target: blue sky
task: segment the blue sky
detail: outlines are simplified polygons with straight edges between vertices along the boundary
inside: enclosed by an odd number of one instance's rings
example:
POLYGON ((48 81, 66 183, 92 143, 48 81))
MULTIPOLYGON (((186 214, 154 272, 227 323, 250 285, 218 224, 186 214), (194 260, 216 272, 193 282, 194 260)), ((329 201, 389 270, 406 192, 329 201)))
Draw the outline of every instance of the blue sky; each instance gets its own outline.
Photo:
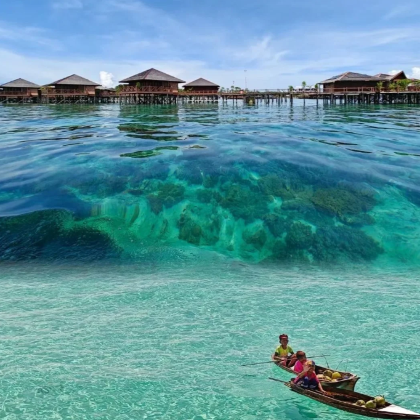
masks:
POLYGON ((289 0, 152 0, 0 0, 0 83, 22 77, 42 85, 74 73, 96 81, 115 82, 151 67, 154 67, 188 81, 202 76, 223 86, 244 86, 246 75, 248 88, 284 88, 290 85, 298 85, 304 80, 310 85, 344 71, 358 71, 370 74, 403 69, 410 75, 420 77, 420 33, 418 26, 420 15, 419 0, 406 0, 402 2, 387 0, 289 0))

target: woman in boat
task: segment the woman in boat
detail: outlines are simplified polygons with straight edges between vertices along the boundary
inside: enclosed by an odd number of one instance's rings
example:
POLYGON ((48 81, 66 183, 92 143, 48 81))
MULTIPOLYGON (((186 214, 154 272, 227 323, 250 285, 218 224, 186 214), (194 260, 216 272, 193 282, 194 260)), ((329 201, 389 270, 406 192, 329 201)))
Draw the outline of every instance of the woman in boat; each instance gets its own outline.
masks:
POLYGON ((318 390, 323 393, 325 392, 315 372, 315 365, 313 361, 308 360, 305 364, 303 371, 293 380, 293 383, 302 387, 303 388, 311 390, 318 390))
POLYGON ((297 373, 301 373, 304 369, 305 364, 307 361, 306 355, 305 352, 301 351, 297 351, 295 355, 296 357, 296 362, 294 365, 293 370, 297 373))
POLYGON ((286 366, 290 366, 291 361, 291 357, 293 357, 294 353, 292 348, 288 345, 288 336, 285 334, 280 334, 279 339, 280 345, 276 348, 275 353, 272 355, 272 359, 280 362, 282 365, 286 366))

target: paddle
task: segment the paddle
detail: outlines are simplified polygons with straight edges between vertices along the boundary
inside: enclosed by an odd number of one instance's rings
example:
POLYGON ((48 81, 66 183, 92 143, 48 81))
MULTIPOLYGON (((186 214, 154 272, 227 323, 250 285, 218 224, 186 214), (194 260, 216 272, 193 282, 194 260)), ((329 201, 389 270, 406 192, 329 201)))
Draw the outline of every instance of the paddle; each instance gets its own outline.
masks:
POLYGON ((280 382, 284 384, 288 384, 290 382, 286 381, 285 381, 271 377, 267 378, 274 381, 280 382))
MULTIPOLYGON (((278 362, 280 360, 270 360, 272 361, 260 362, 248 364, 243 364, 240 366, 251 366, 263 364, 272 363, 278 362)), ((330 355, 320 355, 316 356, 312 356, 306 358, 309 359, 310 359, 318 357, 330 357, 330 355)))

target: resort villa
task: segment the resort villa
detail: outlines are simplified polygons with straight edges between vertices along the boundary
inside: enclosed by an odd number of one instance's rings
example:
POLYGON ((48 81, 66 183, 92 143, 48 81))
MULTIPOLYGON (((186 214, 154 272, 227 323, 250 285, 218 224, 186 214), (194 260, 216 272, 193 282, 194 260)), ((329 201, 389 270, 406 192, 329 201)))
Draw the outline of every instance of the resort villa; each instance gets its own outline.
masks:
POLYGON ((81 97, 79 96, 88 97, 95 97, 95 88, 101 84, 96 83, 80 76, 74 74, 72 75, 58 80, 48 84, 41 88, 41 96, 50 97, 64 97, 68 96, 81 97))
POLYGON ((11 81, 0 86, 0 102, 3 100, 14 99, 18 99, 25 100, 25 102, 29 102, 36 101, 38 96, 38 90, 40 86, 36 84, 21 78, 11 81))
POLYGON ((380 73, 373 76, 370 75, 352 72, 346 72, 336 76, 332 77, 321 82, 318 84, 323 86, 323 93, 368 92, 374 92, 380 87, 384 90, 390 89, 396 83, 403 80, 410 81, 402 70, 401 71, 394 75, 380 73))
POLYGON ((143 93, 162 93, 173 94, 178 93, 179 85, 181 83, 185 83, 185 81, 155 69, 151 68, 135 75, 127 78, 120 81, 123 85, 120 90, 120 94, 143 93))
POLYGON ((188 83, 183 86, 184 90, 188 92, 189 93, 204 93, 217 94, 219 90, 220 86, 203 78, 200 78, 188 83))

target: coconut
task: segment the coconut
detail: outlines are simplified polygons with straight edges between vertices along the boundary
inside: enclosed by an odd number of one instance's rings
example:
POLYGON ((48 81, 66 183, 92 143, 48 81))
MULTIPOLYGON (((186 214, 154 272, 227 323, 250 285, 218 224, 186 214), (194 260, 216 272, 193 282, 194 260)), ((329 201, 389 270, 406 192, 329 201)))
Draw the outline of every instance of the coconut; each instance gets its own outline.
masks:
POLYGON ((332 371, 327 369, 328 370, 326 370, 323 372, 324 376, 327 376, 331 378, 333 373, 332 371))
POLYGON ((371 401, 366 402, 366 405, 365 403, 366 408, 371 409, 375 409, 376 407, 376 402, 373 400, 369 400, 371 401))
POLYGON ((334 372, 331 377, 333 378, 331 379, 341 379, 341 374, 338 372, 334 372))
POLYGON ((359 400, 354 404, 359 406, 363 406, 365 405, 365 401, 361 400, 359 400))
POLYGON ((374 399, 375 402, 377 407, 384 407, 386 405, 386 401, 384 397, 382 396, 376 396, 374 399))

